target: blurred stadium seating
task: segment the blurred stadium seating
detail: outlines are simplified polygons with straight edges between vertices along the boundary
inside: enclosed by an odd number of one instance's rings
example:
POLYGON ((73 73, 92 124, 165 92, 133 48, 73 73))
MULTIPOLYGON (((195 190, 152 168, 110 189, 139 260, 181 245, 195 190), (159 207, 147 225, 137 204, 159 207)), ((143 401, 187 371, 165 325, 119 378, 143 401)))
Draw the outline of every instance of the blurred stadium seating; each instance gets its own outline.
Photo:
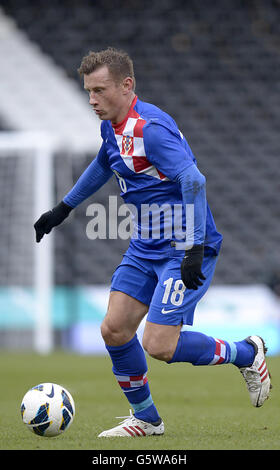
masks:
MULTIPOLYGON (((257 0, 250 2, 235 0, 224 2, 217 0, 156 0, 152 2, 145 0, 49 0, 6 0, 1 4, 5 14, 13 18, 20 29, 61 67, 65 70, 67 76, 81 85, 77 72, 82 57, 90 50, 99 50, 111 46, 125 49, 133 57, 137 82, 137 93, 140 99, 154 103, 173 116, 187 139, 198 161, 199 167, 207 178, 208 199, 218 228, 224 235, 224 243, 213 284, 253 284, 266 281, 280 265, 279 234, 280 206, 279 202, 280 178, 279 151, 280 39, 280 0, 257 0)), ((56 234, 56 285, 109 284, 113 270, 129 243, 121 240, 88 240, 86 234, 85 203, 75 211, 71 221, 58 228, 56 234)), ((62 154, 55 159, 56 199, 63 196, 59 183, 66 161, 70 167, 75 181, 94 156, 87 154, 80 158, 62 154)), ((93 199, 108 205, 108 194, 118 194, 117 184, 112 179, 93 199)), ((1 243, 1 264, 5 265, 5 256, 10 256, 1 243)), ((0 129, 6 129, 4 116, 0 116, 0 129)), ((4 286, 8 278, 1 274, 0 282, 4 286)))

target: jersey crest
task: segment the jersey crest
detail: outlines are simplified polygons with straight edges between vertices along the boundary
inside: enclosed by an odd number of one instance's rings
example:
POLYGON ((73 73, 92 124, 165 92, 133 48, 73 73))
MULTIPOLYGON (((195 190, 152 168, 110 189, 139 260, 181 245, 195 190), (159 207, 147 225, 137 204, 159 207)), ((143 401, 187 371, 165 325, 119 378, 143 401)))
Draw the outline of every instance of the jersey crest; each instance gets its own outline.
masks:
POLYGON ((148 161, 144 145, 143 128, 147 121, 141 117, 133 108, 133 103, 125 122, 118 126, 113 126, 113 128, 117 144, 119 148, 121 158, 128 168, 135 173, 140 173, 152 176, 163 181, 168 181, 168 178, 153 165, 148 161))
POLYGON ((130 151, 131 152, 133 153, 133 137, 129 136, 123 136, 122 143, 122 149, 121 154, 124 155, 128 155, 130 151))

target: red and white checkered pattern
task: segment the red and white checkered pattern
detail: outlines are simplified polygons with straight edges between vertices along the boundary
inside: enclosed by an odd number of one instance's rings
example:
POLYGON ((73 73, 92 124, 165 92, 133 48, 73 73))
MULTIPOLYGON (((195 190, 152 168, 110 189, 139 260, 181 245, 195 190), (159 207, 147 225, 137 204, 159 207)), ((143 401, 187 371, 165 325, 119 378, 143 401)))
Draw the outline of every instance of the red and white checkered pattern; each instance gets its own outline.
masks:
POLYGON ((123 122, 116 126, 113 126, 115 136, 120 152, 120 154, 124 162, 130 170, 136 173, 141 173, 155 177, 163 181, 167 181, 169 179, 164 175, 153 165, 147 159, 144 145, 143 132, 143 127, 147 122, 133 109, 137 99, 137 96, 133 102, 127 117, 123 122))
POLYGON ((122 388, 127 388, 140 387, 146 384, 148 380, 147 376, 147 372, 145 374, 137 376, 122 376, 116 375, 116 378, 119 384, 122 388))
POLYGON ((214 358, 213 359, 209 364, 209 365, 213 365, 220 364, 224 362, 226 357, 226 346, 224 341, 215 338, 216 345, 214 358))

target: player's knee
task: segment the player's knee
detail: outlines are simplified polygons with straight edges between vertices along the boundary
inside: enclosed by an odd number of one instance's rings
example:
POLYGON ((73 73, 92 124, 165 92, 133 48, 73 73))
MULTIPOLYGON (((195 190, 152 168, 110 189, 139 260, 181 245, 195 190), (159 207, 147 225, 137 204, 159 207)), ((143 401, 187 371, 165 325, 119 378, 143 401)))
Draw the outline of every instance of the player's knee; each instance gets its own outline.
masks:
POLYGON ((108 322, 104 320, 101 325, 101 334, 105 344, 113 346, 118 346, 124 344, 129 341, 130 337, 123 329, 117 327, 112 325, 108 322))
POLYGON ((155 338, 151 337, 143 337, 142 345, 146 352, 152 357, 159 360, 167 362, 171 360, 173 356, 174 352, 174 351, 169 348, 167 344, 163 344, 155 338))
POLYGON ((105 322, 103 321, 100 328, 102 337, 105 343, 107 343, 107 339, 109 339, 109 333, 110 335, 109 329, 105 322))
POLYGON ((110 345, 117 345, 119 341, 119 335, 120 337, 118 330, 112 328, 108 322, 104 321, 103 322, 101 325, 101 334, 105 344, 110 345))

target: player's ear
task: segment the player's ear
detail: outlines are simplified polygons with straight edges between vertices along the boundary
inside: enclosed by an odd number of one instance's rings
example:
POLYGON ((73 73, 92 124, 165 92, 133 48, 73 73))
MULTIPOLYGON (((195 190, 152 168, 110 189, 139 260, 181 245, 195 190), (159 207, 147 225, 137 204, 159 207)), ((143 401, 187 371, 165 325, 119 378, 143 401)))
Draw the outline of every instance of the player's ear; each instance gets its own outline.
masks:
POLYGON ((125 93, 131 92, 134 88, 134 81, 132 77, 127 77, 123 80, 122 85, 123 89, 125 93))

